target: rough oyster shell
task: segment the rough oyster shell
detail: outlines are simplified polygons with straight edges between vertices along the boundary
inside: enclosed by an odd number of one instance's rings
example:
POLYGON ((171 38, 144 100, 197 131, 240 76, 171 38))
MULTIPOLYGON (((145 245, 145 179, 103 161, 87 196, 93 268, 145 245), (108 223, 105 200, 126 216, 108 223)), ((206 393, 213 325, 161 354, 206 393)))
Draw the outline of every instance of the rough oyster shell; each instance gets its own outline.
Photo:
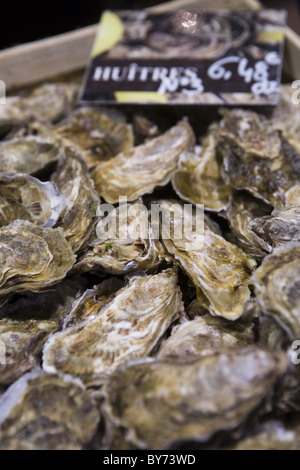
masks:
POLYGON ((15 138, 22 138, 28 136, 43 136, 49 133, 52 128, 52 125, 49 120, 43 119, 38 120, 32 116, 19 123, 14 126, 10 133, 6 135, 5 140, 11 140, 15 138))
POLYGON ((38 225, 46 227, 50 227, 54 226, 65 206, 66 202, 64 198, 53 184, 48 182, 42 182, 35 178, 26 174, 0 173, 0 226, 7 225, 13 222, 17 219, 27 220, 38 225))
POLYGON ((74 147, 66 147, 64 155, 60 158, 56 172, 52 176, 51 180, 58 188, 60 192, 65 198, 67 202, 67 208, 61 224, 66 238, 75 253, 85 246, 89 240, 95 226, 97 219, 97 213, 100 202, 99 198, 94 189, 94 184, 90 177, 85 163, 82 159, 80 152, 74 147))
POLYGON ((204 204, 206 210, 218 211, 224 209, 228 206, 231 190, 229 186, 225 184, 221 176, 221 171, 220 166, 217 160, 216 149, 217 138, 216 133, 212 131, 203 141, 203 146, 198 152, 196 147, 194 152, 181 155, 178 168, 175 172, 172 179, 172 184, 178 196, 187 201, 196 204, 204 204))
POLYGON ((56 162, 63 153, 64 152, 61 140, 57 139, 28 136, 29 137, 18 138, 0 143, 0 172, 5 172, 24 173, 34 175, 52 163, 56 162))
POLYGON ((41 371, 35 371, 23 376, 7 390, 0 400, 0 450, 57 450, 61 449, 76 450, 82 449, 85 444, 91 441, 96 431, 99 420, 99 413, 96 405, 79 380, 68 376, 49 375, 41 371))
POLYGON ((223 175, 225 182, 237 189, 246 189, 253 195, 267 203, 275 206, 278 201, 282 200, 284 193, 298 181, 300 176, 300 154, 281 136, 279 131, 273 128, 271 121, 256 113, 239 109, 223 111, 224 117, 220 124, 218 150, 223 158, 223 175))
POLYGON ((291 242, 273 250, 272 254, 265 257, 261 265, 254 274, 253 279, 258 303, 262 312, 273 317, 288 334, 292 339, 300 337, 300 291, 299 287, 300 267, 300 245, 296 243, 291 242))
POLYGON ((245 252, 255 257, 261 257, 265 256, 267 252, 271 252, 273 247, 248 227, 253 219, 262 217, 270 213, 271 209, 260 201, 245 192, 241 192, 233 195, 230 204, 226 211, 226 217, 230 226, 230 227, 237 239, 238 243, 245 252))
POLYGON ((171 334, 160 347, 156 357, 160 358, 173 357, 184 357, 210 354, 223 349, 236 349, 254 343, 254 336, 252 330, 251 325, 245 325, 237 322, 233 323, 207 314, 190 321, 186 321, 174 327, 171 334))
POLYGON ((176 168, 179 155, 189 149, 194 143, 194 135, 192 130, 187 122, 182 121, 160 136, 155 138, 144 144, 122 153, 109 161, 95 168, 92 174, 98 194, 104 198, 108 203, 115 203, 119 201, 119 195, 127 196, 128 201, 134 201, 144 194, 152 192, 156 186, 164 186, 170 181, 172 174, 176 168))
POLYGON ((265 244, 269 243, 269 246, 277 247, 291 241, 300 242, 300 206, 295 206, 277 211, 273 211, 271 216, 267 216, 257 219, 252 220, 249 224, 249 228, 252 232, 265 241, 265 244))
POLYGON ((35 294, 25 298, 21 298, 14 302, 5 306, 0 309, 0 341, 3 341, 5 345, 5 364, 0 364, 0 384, 10 384, 34 366, 39 364, 40 359, 39 356, 42 350, 43 345, 50 333, 57 329, 65 316, 71 311, 72 303, 75 299, 83 290, 84 280, 79 278, 71 280, 64 280, 53 288, 51 292, 35 294))
POLYGON ((110 159, 119 153, 131 149, 134 144, 134 138, 131 126, 122 121, 115 119, 102 111, 92 108, 80 108, 64 121, 57 126, 51 134, 66 138, 79 147, 89 168, 93 168, 99 163, 110 159))
POLYGON ((202 291, 209 301, 209 310, 212 315, 221 316, 229 320, 235 320, 242 315, 244 304, 250 296, 249 286, 251 273, 256 263, 239 248, 211 230, 208 224, 204 222, 204 230, 195 229, 193 215, 185 212, 183 207, 179 204, 174 204, 170 201, 158 201, 162 214, 163 220, 170 220, 171 230, 169 234, 167 225, 162 223, 162 241, 168 253, 173 256, 180 266, 191 279, 196 287, 202 291), (175 238, 174 234, 179 233, 183 227, 182 238, 175 238), (170 218, 170 211, 175 215, 170 218), (194 227, 191 232, 188 227, 194 227))
MULTIPOLYGON (((96 376, 109 374, 121 364, 127 362, 132 358, 145 356, 151 352, 172 322, 178 318, 183 309, 180 290, 177 284, 177 272, 172 268, 156 275, 132 277, 127 285, 116 293, 110 303, 103 305, 100 301, 98 313, 94 306, 91 298, 87 303, 85 298, 81 299, 84 303, 82 308, 93 309, 93 314, 77 326, 68 329, 49 338, 44 348, 43 361, 43 367, 48 372, 58 371, 78 376, 88 383, 93 383, 96 376)), ((97 304, 97 298, 93 302, 97 304)))
POLYGON ((28 291, 39 292, 63 279, 70 270, 75 262, 75 258, 68 243, 66 242, 61 229, 43 228, 34 225, 27 221, 17 221, 0 229, 0 298, 11 292, 17 292, 28 291))
POLYGON ((299 424, 295 425, 290 423, 286 424, 280 421, 271 420, 256 426, 254 430, 239 441, 226 448, 232 450, 300 450, 300 428, 299 424))
POLYGON ((285 370, 286 364, 284 357, 253 346, 241 349, 204 356, 188 360, 178 359, 160 360, 146 359, 132 362, 120 368, 112 374, 104 388, 106 399, 105 409, 116 425, 124 427, 127 431, 127 440, 142 448, 155 449, 166 449, 175 443, 190 440, 205 442, 217 431, 234 429, 246 419, 251 412, 255 410, 269 393, 278 377, 285 370))
POLYGON ((78 97, 79 87, 73 83, 46 83, 34 89, 32 93, 20 101, 21 110, 30 115, 38 119, 46 119, 54 123, 60 120, 68 114, 76 106, 78 97))
POLYGON ((280 89, 279 98, 279 103, 274 109, 272 113, 272 123, 274 128, 278 129, 282 132, 285 139, 300 153, 299 133, 300 129, 300 115, 299 106, 293 102, 292 95, 296 90, 290 85, 281 85, 280 89))
POLYGON ((97 231, 102 237, 95 240, 90 244, 91 248, 81 257, 73 268, 73 272, 100 271, 117 275, 123 275, 135 271, 148 271, 158 266, 164 258, 164 251, 160 241, 152 239, 150 224, 148 224, 145 238, 136 230, 139 223, 139 218, 137 215, 140 205, 138 204, 127 205, 126 212, 124 218, 122 211, 119 206, 110 212, 110 214, 97 224, 97 231), (104 227, 107 223, 110 226, 109 218, 112 222, 111 227, 117 226, 116 230, 112 230, 105 235, 104 227), (127 233, 122 233, 123 223, 127 233), (104 225, 101 230, 100 224, 104 225))
POLYGON ((0 105, 0 137, 6 134, 16 125, 27 119, 29 117, 27 113, 20 108, 20 99, 17 97, 8 97, 4 106, 0 105))

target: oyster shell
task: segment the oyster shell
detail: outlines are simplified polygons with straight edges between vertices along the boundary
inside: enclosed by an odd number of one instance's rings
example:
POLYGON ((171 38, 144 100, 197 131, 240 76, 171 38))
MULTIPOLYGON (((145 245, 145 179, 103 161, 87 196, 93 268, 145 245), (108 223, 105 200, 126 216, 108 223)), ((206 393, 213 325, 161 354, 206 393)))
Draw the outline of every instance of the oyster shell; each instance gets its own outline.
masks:
POLYGON ((0 172, 4 172, 25 173, 34 175, 49 165, 57 161, 58 159, 64 152, 61 141, 58 139, 27 136, 29 137, 18 138, 0 143, 0 172))
POLYGON ((262 217, 270 214, 271 208, 249 194, 241 192, 232 197, 230 204, 226 211, 226 217, 229 223, 230 227, 237 239, 238 243, 245 252, 255 257, 259 258, 264 256, 268 253, 272 251, 272 246, 249 228, 250 225, 253 219, 262 217))
POLYGON ((159 135, 159 129, 157 125, 144 116, 139 114, 135 114, 132 119, 135 139, 135 145, 139 145, 159 135))
POLYGON ((261 238, 263 244, 275 247, 280 246, 291 241, 300 242, 300 205, 298 206, 294 206, 279 210, 278 211, 274 210, 271 215, 252 220, 249 224, 249 228, 256 236, 261 238))
POLYGON ((108 160, 121 152, 126 151, 132 148, 134 144, 134 138, 131 126, 122 121, 115 119, 102 111, 92 108, 80 108, 64 121, 55 128, 51 134, 60 136, 69 140, 74 144, 79 147, 89 168, 92 168, 101 162, 108 160))
POLYGON ((127 431, 127 440, 141 448, 156 449, 166 449, 178 442, 189 441, 205 442, 215 433, 222 430, 230 430, 235 428, 247 419, 250 413, 259 407, 286 366, 285 358, 253 346, 240 349, 203 356, 188 360, 178 359, 160 360, 148 359, 138 360, 121 367, 111 375, 104 389, 106 400, 105 409, 117 426, 123 426, 127 431))
POLYGON ((217 211, 224 209, 228 206, 231 189, 222 179, 220 166, 217 160, 216 150, 217 138, 216 133, 211 128, 211 132, 203 141, 203 146, 199 149, 195 148, 194 152, 184 154, 180 157, 178 168, 175 172, 172 179, 172 184, 178 196, 187 201, 196 204, 204 204, 206 210, 217 211))
POLYGON ((17 219, 27 220, 38 225, 46 227, 50 227, 54 226, 64 208, 66 203, 64 198, 53 184, 48 182, 42 182, 35 178, 26 174, 0 173, 0 226, 7 225, 13 222, 17 219))
POLYGON ((21 292, 26 291, 39 292, 58 282, 64 278, 75 262, 75 258, 68 243, 66 242, 61 229, 43 228, 34 225, 27 221, 17 221, 0 229, 0 298, 12 292, 21 292))
POLYGON ((139 223, 138 211, 141 206, 138 204, 129 204, 125 210, 125 216, 119 206, 110 212, 97 226, 97 231, 102 237, 96 239, 90 243, 91 248, 85 253, 79 259, 73 270, 74 273, 91 271, 100 271, 117 275, 123 275, 135 271, 148 271, 158 266, 164 258, 164 251, 160 241, 152 239, 150 224, 146 227, 147 232, 145 239, 137 230, 139 223), (106 224, 114 228, 106 233, 104 229, 106 224), (122 232, 123 225, 126 229, 126 234, 122 232))
POLYGON ((32 116, 31 116, 25 120, 14 126, 10 133, 6 135, 5 140, 11 140, 15 138, 22 138, 28 136, 43 136, 49 133, 52 128, 52 124, 48 120, 44 119, 38 120, 32 116))
POLYGON ((96 405, 79 380, 67 376, 49 375, 41 371, 37 371, 26 374, 22 377, 6 391, 0 400, 0 449, 5 450, 57 450, 61 449, 80 450, 92 439, 96 431, 99 420, 99 413, 96 405))
POLYGON ((156 186, 164 186, 170 181, 172 174, 176 168, 179 155, 189 149, 194 143, 194 135, 192 130, 187 122, 182 121, 160 136, 155 138, 144 144, 122 153, 109 161, 95 168, 92 174, 95 183, 96 191, 109 203, 118 203, 120 195, 128 197, 128 201, 134 201, 144 194, 152 192, 156 186))
POLYGON ((300 425, 286 424, 281 421, 270 420, 256 426, 253 431, 240 440, 228 447, 231 450, 300 450, 300 425))
POLYGON ((84 279, 75 279, 71 280, 64 280, 53 288, 51 292, 32 295, 26 298, 21 298, 14 302, 5 306, 0 309, 0 339, 5 345, 5 364, 0 364, 0 384, 9 384, 18 379, 21 375, 40 363, 40 355, 43 345, 50 333, 57 329, 65 316, 71 311, 72 303, 79 293, 83 291, 84 279))
POLYGON ((185 321, 173 328, 170 337, 165 340, 160 347, 156 357, 160 358, 173 357, 183 357, 205 355, 210 354, 223 349, 236 349, 254 343, 254 336, 252 331, 251 324, 245 325, 237 322, 233 323, 207 314, 190 321, 185 321))
MULTIPOLYGON (((116 294, 111 301, 103 306, 102 302, 98 303, 99 310, 93 306, 92 299, 82 298, 83 306, 80 314, 86 317, 85 308, 94 313, 81 323, 49 338, 44 348, 43 359, 43 368, 48 372, 57 371, 79 376, 86 382, 90 384, 100 380, 99 376, 109 374, 121 364, 128 362, 131 358, 145 356, 151 352, 173 321, 177 319, 183 310, 180 290, 177 284, 177 272, 172 268, 156 275, 132 277, 127 285, 116 294)), ((97 304, 97 298, 93 302, 97 304)), ((80 308, 79 302, 76 308, 80 308)))
POLYGON ((193 215, 185 211, 181 204, 175 204, 170 201, 158 201, 162 214, 162 219, 170 221, 171 231, 165 222, 162 226, 162 241, 168 253, 173 256, 184 271, 191 279, 196 287, 201 290, 209 301, 209 310, 212 315, 221 316, 229 320, 235 320, 242 315, 245 302, 250 298, 249 285, 251 272, 257 263, 235 245, 227 241, 221 236, 212 231, 208 224, 204 220, 204 225, 201 229, 195 227, 193 215), (175 238, 177 234, 183 232, 181 238, 175 238))
POLYGON ((5 106, 0 106, 0 136, 7 134, 14 126, 24 121, 29 117, 27 113, 20 108, 20 99, 17 97, 7 97, 5 106))
POLYGON ((220 124, 218 150, 223 158, 223 175, 225 182, 237 189, 246 189, 253 195, 267 203, 275 206, 278 201, 282 200, 284 193, 298 181, 300 176, 300 155, 295 148, 288 143, 272 125, 271 121, 256 113, 239 109, 223 111, 224 117, 220 124))
POLYGON ((34 89, 31 94, 26 97, 21 99, 20 104, 21 110, 37 119, 46 119, 54 123, 60 120, 70 113, 71 110, 76 106, 78 97, 79 89, 78 85, 71 83, 46 83, 34 89))
POLYGON ((290 242, 278 248, 275 248, 271 254, 265 257, 261 265, 254 274, 253 278, 257 300, 261 310, 264 314, 269 315, 276 320, 292 339, 300 338, 300 290, 299 286, 300 268, 300 245, 296 243, 290 242))
POLYGON ((279 99, 279 103, 274 109, 272 113, 272 123, 274 128, 278 129, 282 132, 285 139, 300 153, 299 133, 300 129, 300 113, 299 108, 297 104, 293 102, 292 95, 296 92, 290 84, 288 85, 282 85, 280 88, 279 99))
POLYGON ((94 229, 97 220, 96 216, 100 202, 99 198, 94 189, 94 185, 89 175, 87 167, 76 147, 66 147, 64 155, 60 158, 56 172, 52 176, 51 180, 58 188, 60 192, 65 198, 67 202, 67 208, 61 223, 65 236, 73 251, 76 252, 84 247, 88 242, 94 229))

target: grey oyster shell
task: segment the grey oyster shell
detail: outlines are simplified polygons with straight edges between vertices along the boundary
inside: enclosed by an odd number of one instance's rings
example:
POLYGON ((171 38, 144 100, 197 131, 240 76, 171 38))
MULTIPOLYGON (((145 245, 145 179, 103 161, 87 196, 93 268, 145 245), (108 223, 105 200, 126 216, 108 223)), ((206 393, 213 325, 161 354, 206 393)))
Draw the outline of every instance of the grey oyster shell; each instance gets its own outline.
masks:
POLYGON ((268 214, 270 214, 271 208, 263 203, 263 202, 244 192, 239 192, 232 197, 230 204, 226 211, 226 215, 229 225, 235 236, 240 247, 247 253, 256 258, 264 257, 268 253, 272 251, 272 246, 255 232, 251 230, 252 226, 252 221, 255 219, 259 220, 268 214))
POLYGON ((209 301, 209 310, 212 315, 221 316, 229 320, 235 320, 242 315, 245 302, 250 298, 249 285, 251 272, 256 265, 255 261, 245 254, 235 245, 227 241, 221 236, 212 231, 204 218, 204 225, 196 230, 192 214, 184 213, 184 208, 179 204, 162 200, 158 202, 165 220, 170 220, 171 228, 170 233, 167 224, 162 223, 162 241, 168 253, 173 256, 176 261, 193 282, 196 287, 202 292, 209 301), (182 238, 176 238, 176 233, 181 233, 182 225, 185 227, 182 234, 182 238), (174 216, 170 217, 173 212, 174 216))
POLYGON ((273 206, 282 199, 287 190, 300 180, 300 155, 295 148, 290 145, 272 125, 272 122, 263 116, 253 112, 239 109, 223 111, 224 117, 220 124, 218 150, 223 158, 223 175, 225 182, 237 189, 247 190, 256 197, 273 206))
POLYGON ((84 248, 88 243, 95 227, 97 220, 97 213, 100 202, 100 200, 94 189, 94 185, 91 179, 86 165, 82 158, 80 153, 76 147, 66 147, 64 155, 60 158, 56 172, 52 176, 51 180, 58 188, 60 192, 65 198, 67 202, 66 210, 61 223, 59 224, 63 229, 66 238, 75 253, 84 248))
POLYGON ((91 441, 96 431, 100 417, 96 405, 79 380, 68 376, 50 375, 38 370, 27 374, 22 377, 10 387, 0 399, 0 450, 78 450, 83 449, 85 444, 91 441))
POLYGON ((65 238, 61 229, 44 228, 34 225, 27 221, 15 221, 14 223, 4 227, 0 227, 0 299, 11 292, 22 292, 26 291, 39 292, 44 290, 57 283, 64 278, 75 262, 75 257, 72 252, 70 247, 65 238))
POLYGON ((245 348, 198 357, 191 359, 146 359, 132 362, 120 368, 112 374, 104 388, 106 400, 105 408, 115 425, 125 427, 127 440, 140 448, 155 449, 167 449, 176 443, 187 441, 206 442, 218 431, 235 429, 255 410, 259 407, 272 389, 279 376, 286 369, 286 361, 283 357, 254 346, 250 346, 245 348))
POLYGON ((207 314, 189 321, 184 321, 180 324, 173 327, 171 334, 161 345, 156 356, 157 358, 176 357, 186 357, 204 355, 210 354, 225 349, 236 349, 254 343, 254 335, 252 329, 251 324, 233 323, 207 314))
POLYGON ((292 340, 300 337, 300 290, 299 286, 300 272, 300 245, 296 243, 290 242, 278 248, 275 248, 271 254, 265 257, 261 265, 256 271, 253 278, 257 300, 261 310, 265 315, 269 315, 276 320, 279 324, 287 333, 292 340))
POLYGON ((76 107, 79 89, 78 85, 71 83, 46 83, 34 89, 31 94, 20 100, 20 108, 29 115, 33 116, 37 119, 45 119, 54 123, 60 120, 64 117, 69 114, 72 109, 76 107))
POLYGON ((95 272, 100 271, 117 275, 124 275, 130 272, 137 271, 148 271, 157 268, 164 258, 164 250, 158 239, 152 239, 151 228, 147 215, 141 222, 138 214, 140 207, 142 211, 144 207, 139 204, 130 204, 126 207, 124 215, 120 206, 114 209, 104 218, 97 225, 97 233, 99 238, 97 238, 91 242, 89 250, 80 257, 73 269, 74 273, 86 272, 88 271, 95 272), (146 223, 145 232, 145 237, 137 230, 140 223, 146 223), (112 228, 106 233, 105 228, 107 224, 112 228))
POLYGON ((0 173, 0 226, 8 225, 18 219, 27 220, 38 225, 46 227, 53 227, 57 221, 65 207, 66 202, 64 198, 58 191, 55 185, 49 182, 42 182, 35 178, 26 174, 0 173))
POLYGON ((85 160, 89 168, 93 168, 98 164, 112 158, 121 152, 129 150, 134 146, 134 138, 131 126, 120 120, 114 118, 101 110, 93 108, 81 108, 73 113, 65 120, 57 125, 51 133, 51 135, 62 137, 70 141, 80 149, 85 160))
MULTIPOLYGON (((108 304, 100 302, 98 311, 94 306, 91 298, 87 303, 86 298, 82 298, 83 309, 93 310, 91 315, 76 326, 67 329, 50 337, 44 347, 43 360, 43 368, 48 372, 62 372, 81 377, 84 382, 90 384, 95 382, 98 376, 110 375, 120 364, 128 362, 132 358, 145 356, 151 352, 173 321, 177 319, 183 311, 180 289, 177 285, 177 272, 172 268, 156 275, 132 277, 127 285, 116 293, 108 304)), ((98 304, 96 297, 94 303, 98 304)))
POLYGON ((216 148, 217 144, 217 135, 212 127, 209 134, 203 140, 201 148, 195 148, 194 152, 190 152, 182 155, 179 160, 178 168, 175 172, 172 179, 172 184, 178 196, 187 201, 196 204, 204 204, 206 210, 217 211, 224 209, 228 206, 231 193, 231 189, 223 180, 221 174, 221 168, 217 160, 216 148))
POLYGON ((0 309, 0 340, 5 346, 5 358, 2 365, 0 362, 0 386, 4 384, 8 385, 12 383, 16 380, 23 374, 39 364, 43 345, 50 333, 58 329, 64 318, 71 310, 73 301, 84 289, 84 280, 77 278, 70 280, 65 280, 52 288, 52 291, 46 293, 34 294, 28 297, 23 297, 12 303, 5 306, 0 309))
POLYGON ((14 139, 0 143, 0 172, 5 172, 24 173, 34 175, 44 169, 51 164, 57 161, 64 152, 61 140, 48 137, 48 138, 29 136, 14 139))
POLYGON ((154 138, 148 142, 125 152, 121 153, 111 160, 96 167, 92 174, 97 192, 101 196, 109 203, 118 203, 120 195, 128 197, 128 201, 134 201, 144 194, 152 193, 156 186, 165 186, 171 179, 172 175, 176 168, 178 159, 180 154, 187 151, 194 143, 194 137, 193 130, 187 122, 182 121, 158 137, 154 138))

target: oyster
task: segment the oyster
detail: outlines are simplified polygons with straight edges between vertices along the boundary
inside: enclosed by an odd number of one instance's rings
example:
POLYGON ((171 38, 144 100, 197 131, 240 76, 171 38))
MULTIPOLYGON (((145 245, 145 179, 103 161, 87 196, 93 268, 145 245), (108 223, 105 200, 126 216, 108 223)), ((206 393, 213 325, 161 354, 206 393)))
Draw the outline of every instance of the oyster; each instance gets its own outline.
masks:
MULTIPOLYGON (((69 328, 50 337, 44 347, 43 360, 43 368, 48 372, 62 372, 81 377, 86 383, 93 384, 102 378, 98 376, 109 374, 121 364, 127 362, 132 358, 145 356, 151 352, 173 321, 177 319, 183 310, 180 290, 177 284, 177 272, 172 268, 156 275, 132 277, 127 285, 113 296, 111 301, 103 306, 103 302, 98 302, 98 311, 93 305, 92 299, 82 298, 83 306, 80 314, 88 318, 77 326, 69 328), (88 313, 83 313, 85 308, 94 313, 87 317, 88 313)), ((80 308, 79 302, 75 308, 80 308)), ((96 297, 93 302, 97 304, 96 297)))
POLYGON ((272 246, 249 228, 253 219, 260 218, 269 214, 272 209, 246 192, 240 192, 232 197, 230 204, 226 211, 226 217, 233 232, 237 239, 238 243, 245 252, 255 257, 259 258, 265 256, 267 253, 272 251, 272 246))
POLYGON ((5 450, 58 450, 62 449, 75 450, 81 449, 94 437, 100 417, 96 405, 79 380, 67 376, 49 375, 41 371, 34 371, 23 376, 7 390, 0 400, 0 449, 5 450))
POLYGON ((122 121, 118 120, 99 110, 92 108, 80 108, 63 122, 56 126, 51 134, 60 136, 69 140, 74 144, 79 147, 89 168, 92 168, 101 162, 108 160, 121 152, 126 151, 132 148, 134 144, 134 138, 131 126, 122 121))
POLYGON ((213 317, 207 314, 190 321, 185 321, 173 328, 171 335, 161 346, 156 356, 159 358, 174 357, 184 357, 210 354, 223 349, 236 349, 254 343, 254 337, 251 326, 238 323, 229 322, 221 318, 213 317))
POLYGON ((0 229, 0 298, 12 292, 19 292, 28 291, 39 292, 58 282, 64 278, 75 262, 75 258, 68 243, 66 242, 61 229, 43 228, 34 225, 27 221, 17 221, 0 229))
POLYGON ((218 211, 226 208, 229 203, 229 197, 231 193, 230 187, 224 183, 220 173, 220 168, 216 154, 216 146, 217 140, 216 133, 211 128, 211 132, 203 141, 203 146, 199 149, 195 148, 194 152, 184 154, 180 157, 178 168, 175 172, 172 179, 172 184, 178 196, 187 201, 196 204, 204 204, 206 210, 218 211))
POLYGON ((227 447, 227 449, 233 450, 300 450, 300 428, 299 424, 295 425, 290 423, 286 424, 281 421, 270 420, 260 424, 255 427, 254 430, 240 440, 227 447))
POLYGON ((146 141, 158 136, 159 134, 159 129, 157 125, 144 116, 139 114, 135 114, 133 117, 133 125, 135 140, 135 145, 139 145, 145 142, 146 141))
POLYGON ((10 133, 6 135, 5 140, 11 140, 15 138, 22 138, 28 136, 42 136, 49 133, 52 128, 52 124, 47 119, 39 120, 35 119, 33 116, 31 116, 25 120, 14 126, 10 133))
POLYGON ((284 198, 284 205, 285 207, 294 206, 300 206, 300 184, 296 184, 296 185, 292 187, 285 193, 284 198))
POLYGON ((223 430, 230 431, 246 420, 250 413, 257 409, 270 392, 279 376, 286 368, 285 357, 253 346, 244 348, 185 360, 176 358, 160 360, 146 359, 135 361, 121 367, 111 375, 104 389, 106 400, 105 409, 116 425, 124 427, 127 431, 127 440, 141 448, 156 449, 167 449, 176 443, 189 440, 204 442, 217 432, 223 430))
POLYGON ((13 222, 17 219, 27 220, 38 225, 46 227, 50 227, 54 226, 65 206, 65 199, 58 191, 56 187, 51 183, 47 182, 42 182, 35 178, 26 174, 0 173, 0 226, 7 225, 13 222))
POLYGON ((300 153, 299 133, 300 129, 300 115, 299 106, 293 102, 292 95, 296 92, 291 85, 282 85, 280 88, 279 98, 279 103, 274 109, 272 113, 272 123, 274 128, 278 129, 282 132, 285 139, 300 153))
POLYGON ((221 316, 229 320, 235 320, 242 315, 245 302, 250 298, 249 285, 251 272, 257 263, 235 245, 227 241, 221 236, 212 231, 208 224, 204 220, 204 226, 199 228, 195 226, 193 213, 189 213, 179 204, 175 204, 170 201, 158 201, 162 215, 162 220, 170 222, 162 224, 162 241, 168 253, 173 256, 184 271, 191 279, 196 287, 204 294, 209 301, 209 310, 212 315, 221 316), (181 238, 176 238, 177 234, 182 234, 181 238), (171 229, 169 232, 169 224, 171 229))
POLYGON ((87 244, 94 229, 97 220, 96 216, 100 202, 99 198, 95 192, 93 182, 90 177, 85 163, 82 159, 80 152, 74 147, 66 147, 64 155, 59 160, 57 171, 52 176, 51 180, 58 188, 60 192, 65 198, 67 202, 67 208, 61 224, 66 238, 75 253, 87 244))
MULTIPOLYGON (((278 211, 274 210, 271 215, 252 220, 249 224, 249 228, 255 236, 261 238, 263 244, 270 246, 277 247, 291 241, 300 242, 300 205, 298 206, 294 206, 279 210, 278 211)), ((272 251, 270 247, 268 251, 272 251)))
POLYGON ((21 110, 37 119, 46 119, 54 123, 62 119, 76 106, 79 89, 78 85, 71 83, 46 83, 36 88, 26 97, 21 99, 20 104, 21 110))
POLYGON ((73 269, 74 273, 90 271, 101 271, 117 275, 122 275, 134 271, 148 271, 158 266, 164 258, 164 251, 160 241, 152 239, 150 225, 147 221, 147 217, 139 223, 146 222, 147 226, 142 228, 146 229, 145 239, 138 230, 139 221, 138 212, 142 206, 139 204, 129 204, 125 210, 125 215, 121 205, 110 212, 97 226, 97 233, 102 237, 96 239, 90 243, 91 248, 81 256, 73 269), (105 232, 106 224, 112 228, 109 232, 105 232))
POLYGON ((0 143, 0 172, 4 172, 25 173, 34 175, 56 161, 64 152, 61 141, 59 139, 47 138, 28 136, 29 137, 18 138, 0 143))
POLYGON ((246 189, 253 195, 267 203, 275 206, 278 201, 282 200, 284 193, 298 181, 300 176, 300 155, 295 148, 288 143, 272 125, 271 121, 256 113, 239 109, 223 111, 224 117, 220 125, 218 149, 223 158, 223 175, 225 182, 237 189, 246 189))
POLYGON ((119 195, 126 196, 129 201, 134 201, 144 194, 152 192, 156 186, 164 186, 170 181, 172 174, 176 168, 179 155, 189 149, 194 143, 194 135, 192 130, 187 122, 182 121, 160 136, 155 138, 144 144, 122 153, 109 161, 95 168, 92 174, 98 194, 104 198, 108 203, 115 203, 119 201, 119 195))
POLYGON ((265 257, 261 265, 254 274, 253 278, 257 300, 262 313, 272 316, 288 334, 290 338, 295 339, 300 337, 300 290, 299 286, 300 268, 300 245, 294 242, 290 242, 273 250, 272 254, 265 257))
POLYGON ((0 106, 0 136, 7 134, 14 126, 24 121, 29 117, 27 113, 20 108, 20 99, 17 97, 7 97, 5 106, 0 106))
POLYGON ((10 384, 24 373, 39 364, 40 356, 43 345, 50 333, 57 329, 65 316, 70 312, 73 302, 79 293, 83 291, 84 279, 76 279, 70 280, 64 280, 53 288, 51 292, 32 295, 26 298, 21 298, 14 302, 5 306, 0 309, 0 340, 5 346, 5 364, 0 365, 0 384, 10 384))
POLYGON ((79 324, 98 313, 102 309, 113 299, 115 293, 123 287, 124 287, 124 282, 117 278, 112 278, 105 280, 99 285, 91 289, 86 290, 73 304, 68 314, 63 321, 63 329, 79 324))

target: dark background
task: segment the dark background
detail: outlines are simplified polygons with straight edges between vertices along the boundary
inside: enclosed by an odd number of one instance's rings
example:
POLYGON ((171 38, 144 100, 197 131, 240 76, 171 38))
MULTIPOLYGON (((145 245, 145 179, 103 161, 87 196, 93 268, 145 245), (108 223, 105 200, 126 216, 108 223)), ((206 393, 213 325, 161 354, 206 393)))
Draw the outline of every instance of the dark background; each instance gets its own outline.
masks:
MULTIPOLYGON (((4 0, 1 5, 0 14, 1 23, 0 30, 0 49, 23 43, 40 39, 69 31, 98 22, 101 12, 106 9, 125 9, 149 7, 163 2, 165 0, 142 0, 138 1, 114 0, 75 0, 71 1, 63 0, 50 0, 46 1, 24 0, 21 2, 16 2, 12 0, 4 0)), ((262 2, 266 7, 279 8, 283 8, 288 10, 288 21, 291 27, 300 34, 300 15, 298 6, 300 1, 292 0, 263 0, 262 2)))

